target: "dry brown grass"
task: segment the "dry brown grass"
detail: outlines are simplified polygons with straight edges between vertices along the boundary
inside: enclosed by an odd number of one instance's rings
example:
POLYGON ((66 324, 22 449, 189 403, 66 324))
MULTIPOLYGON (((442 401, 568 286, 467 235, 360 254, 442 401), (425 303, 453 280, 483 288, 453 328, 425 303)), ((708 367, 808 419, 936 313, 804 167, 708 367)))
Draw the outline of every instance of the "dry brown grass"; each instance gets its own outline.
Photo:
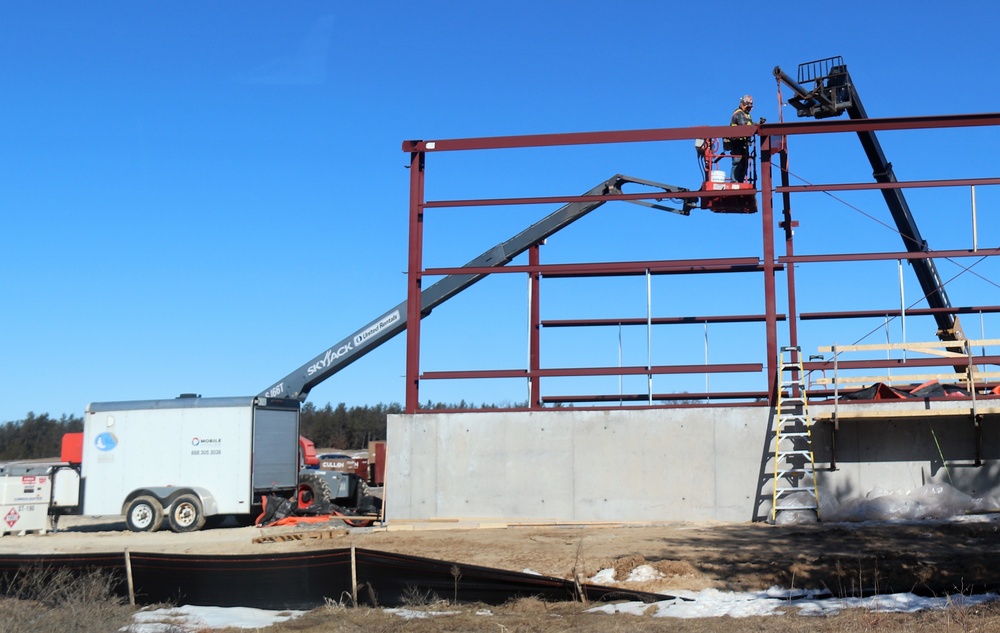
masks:
POLYGON ((8 580, 0 593, 10 597, 0 598, 0 633, 15 633, 51 631, 74 633, 107 633, 128 626, 131 615, 135 609, 114 593, 115 580, 105 573, 93 572, 76 575, 64 569, 27 568, 8 580))

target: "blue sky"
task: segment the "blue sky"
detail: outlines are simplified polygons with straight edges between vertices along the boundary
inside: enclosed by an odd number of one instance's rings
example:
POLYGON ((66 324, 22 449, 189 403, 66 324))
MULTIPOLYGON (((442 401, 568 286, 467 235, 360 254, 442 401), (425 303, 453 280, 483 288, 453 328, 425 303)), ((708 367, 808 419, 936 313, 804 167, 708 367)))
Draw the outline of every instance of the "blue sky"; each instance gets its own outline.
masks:
MULTIPOLYGON (((0 421, 21 419, 27 412, 80 415, 89 402, 173 397, 184 391, 216 396, 256 394, 405 298, 408 177, 402 140, 725 124, 742 93, 756 96, 755 115, 778 121, 774 65, 794 73, 797 63, 842 54, 872 117, 990 112, 1000 110, 1000 88, 990 75, 999 60, 994 43, 1000 8, 982 3, 910 3, 905 10, 870 2, 788 8, 787 3, 542 2, 428 2, 7 3, 0 8, 0 208, 3 212, 0 335, 0 421)), ((687 142, 429 156, 426 198, 577 194, 618 172, 696 189, 701 182, 687 142)), ((607 206, 549 241, 543 262, 761 255, 759 216, 671 215, 631 205, 607 206)), ((428 370, 525 366, 525 279, 506 274, 474 287, 426 319, 422 368, 428 370)), ((886 134, 881 140, 900 180, 995 175, 997 130, 886 134)), ((427 216, 426 265, 460 265, 554 209, 527 207, 510 210, 441 210, 427 216)), ((897 236, 841 202, 802 197, 797 251, 902 250, 897 236)), ((762 312, 760 279, 659 278, 653 280, 653 311, 666 316, 762 312)), ((313 390, 310 402, 358 405, 403 400, 404 346, 400 336, 313 390)), ((543 318, 646 316, 646 281, 634 277, 616 283, 555 281, 543 288, 543 318)), ((844 271, 821 267, 799 272, 801 311, 898 306, 895 263, 866 268, 862 293, 844 271)), ((864 181, 871 175, 855 136, 792 141, 791 170, 812 182, 864 181)), ((971 247, 967 189, 908 195, 924 236, 935 249, 971 247)), ((545 332, 543 365, 617 365, 620 334, 616 331, 545 332)), ((522 382, 423 383, 421 400, 514 402, 526 399, 522 382)), ((732 326, 708 331, 710 362, 762 362, 761 328, 732 326)), ((653 364, 704 362, 706 333, 701 325, 654 333, 653 364)), ((977 269, 994 283, 966 275, 949 286, 954 305, 998 304, 1000 270, 977 269)), ((853 342, 872 328, 866 323, 838 323, 832 331, 803 326, 806 347, 853 342)), ((996 187, 978 193, 980 246, 1000 245, 996 187)), ((645 330, 621 332, 623 363, 646 364, 645 330)), ((889 223, 881 198, 856 192, 842 196, 851 204, 889 223)), ((934 338, 931 324, 908 323, 908 340, 934 338)), ((582 391, 616 391, 616 380, 588 383, 582 391)), ((712 389, 738 388, 732 377, 712 377, 712 389)), ((1000 337, 1000 322, 984 318, 985 336, 1000 337)), ((702 390, 705 377, 697 375, 678 389, 702 390)), ((916 297, 916 281, 908 270, 908 295, 916 297)), ((938 263, 944 278, 958 269, 938 263)), ((644 378, 623 390, 645 390, 644 378)), ((660 378, 655 390, 676 388, 660 378)))

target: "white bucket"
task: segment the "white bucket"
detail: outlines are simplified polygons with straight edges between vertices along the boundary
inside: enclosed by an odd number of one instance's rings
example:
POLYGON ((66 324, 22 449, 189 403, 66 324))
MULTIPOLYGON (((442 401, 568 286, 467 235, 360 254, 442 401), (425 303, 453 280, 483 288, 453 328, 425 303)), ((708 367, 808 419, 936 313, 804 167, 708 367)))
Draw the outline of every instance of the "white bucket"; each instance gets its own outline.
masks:
POLYGON ((711 173, 711 182, 719 183, 725 182, 725 172, 720 170, 712 170, 711 173))

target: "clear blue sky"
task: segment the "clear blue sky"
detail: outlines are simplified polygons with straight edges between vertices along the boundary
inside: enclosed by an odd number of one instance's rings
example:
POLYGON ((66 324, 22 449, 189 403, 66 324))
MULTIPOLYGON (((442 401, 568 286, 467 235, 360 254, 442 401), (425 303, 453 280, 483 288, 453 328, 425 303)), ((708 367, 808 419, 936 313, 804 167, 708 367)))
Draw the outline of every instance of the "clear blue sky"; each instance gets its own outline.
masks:
MULTIPOLYGON (((995 35, 1000 9, 989 3, 839 3, 821 6, 775 2, 428 2, 5 3, 0 13, 0 208, 3 212, 0 335, 0 421, 20 419, 28 412, 81 415, 89 402, 173 397, 185 391, 220 397, 257 393, 405 298, 408 175, 402 140, 725 124, 741 93, 756 96, 755 116, 779 119, 772 68, 842 54, 872 117, 1000 111, 995 35)), ((427 198, 576 194, 618 172, 693 188, 700 186, 689 143, 429 157, 427 198)), ((626 204, 574 226, 544 249, 545 262, 761 255, 759 216, 718 216, 701 211, 687 219, 626 204)), ((507 275, 475 287, 425 320, 424 370, 525 366, 524 278, 507 275)), ((885 136, 883 143, 900 179, 996 175, 997 131, 885 136)), ((530 207, 511 211, 441 211, 427 217, 427 265, 460 265, 553 209, 530 207)), ((902 250, 898 238, 872 220, 830 200, 803 199, 798 251, 902 250)), ((654 280, 654 313, 667 316, 762 311, 760 278, 713 280, 667 277, 654 280)), ((403 400, 404 346, 400 336, 312 391, 312 403, 373 404, 403 400)), ((646 316, 645 282, 633 278, 616 283, 554 282, 543 297, 544 317, 646 316)), ((842 272, 802 272, 801 310, 895 307, 899 303, 894 262, 874 266, 878 281, 844 287, 842 272), (834 281, 845 299, 823 304, 834 281)), ((792 147, 792 172, 814 182, 869 180, 870 174, 855 137, 832 137, 792 147)), ((911 198, 925 238, 937 249, 970 247, 969 192, 955 190, 911 198)), ((545 338, 545 366, 618 364, 618 332, 593 332, 585 343, 562 331, 545 338)), ((424 383, 421 400, 512 402, 526 399, 522 383, 424 383)), ((711 362, 761 362, 763 340, 757 329, 709 330, 711 362)), ((705 332, 696 325, 655 339, 654 364, 703 363, 705 332)), ((996 265, 980 278, 960 279, 951 293, 954 305, 999 303, 996 265)), ((1000 245, 996 187, 979 191, 979 245, 1000 245)), ((840 324, 834 333, 805 328, 806 346, 855 342, 870 324, 840 324)), ((646 364, 645 331, 623 333, 623 362, 646 364)), ((850 203, 889 223, 881 199, 854 193, 850 203)), ((985 335, 1000 338, 1000 323, 986 319, 985 335)), ((908 340, 933 338, 912 324, 908 340)), ((704 389, 704 377, 696 377, 687 390, 704 389)), ((946 279, 958 269, 939 264, 946 279)), ((907 270, 910 297, 917 286, 907 270)))

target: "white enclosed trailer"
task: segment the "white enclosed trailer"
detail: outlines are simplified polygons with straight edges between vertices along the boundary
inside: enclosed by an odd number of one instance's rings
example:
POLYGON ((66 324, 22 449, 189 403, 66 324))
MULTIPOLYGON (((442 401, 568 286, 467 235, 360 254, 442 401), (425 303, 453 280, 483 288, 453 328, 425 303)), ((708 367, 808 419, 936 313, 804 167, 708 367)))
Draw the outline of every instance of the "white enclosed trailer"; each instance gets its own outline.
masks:
POLYGON ((132 531, 156 531, 166 519, 171 530, 185 532, 200 529, 209 517, 250 516, 259 511, 263 494, 293 494, 297 487, 299 466, 299 402, 295 400, 254 397, 230 398, 182 397, 168 400, 92 403, 86 412, 79 457, 80 491, 78 506, 51 506, 52 514, 123 515, 132 531))

